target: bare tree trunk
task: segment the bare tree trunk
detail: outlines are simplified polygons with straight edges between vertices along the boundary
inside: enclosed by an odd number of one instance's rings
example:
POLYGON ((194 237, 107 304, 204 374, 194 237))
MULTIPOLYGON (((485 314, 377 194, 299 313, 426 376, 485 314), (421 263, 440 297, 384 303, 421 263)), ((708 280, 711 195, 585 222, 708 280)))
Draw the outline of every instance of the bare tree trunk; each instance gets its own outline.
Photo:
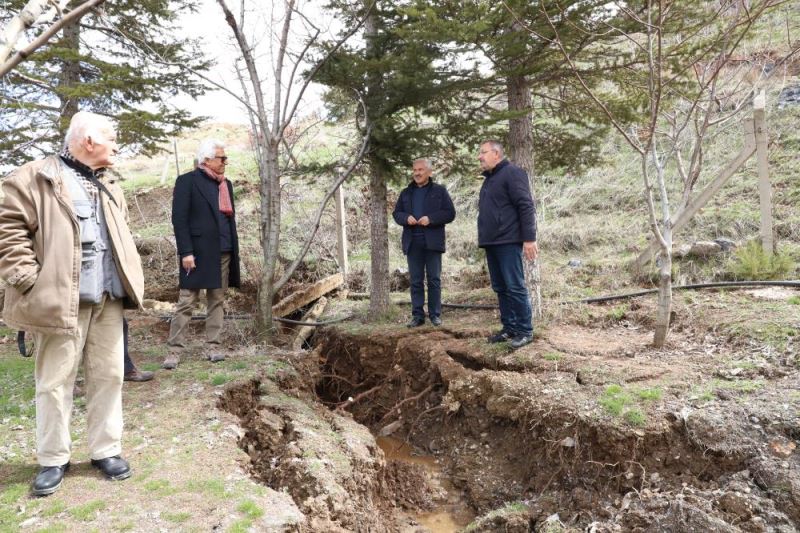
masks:
POLYGON ((274 332, 272 309, 274 293, 275 271, 278 258, 278 249, 280 236, 281 202, 280 172, 279 163, 279 142, 273 138, 272 142, 267 142, 264 151, 266 160, 263 164, 266 171, 261 173, 260 195, 261 199, 261 245, 263 253, 263 267, 261 281, 259 285, 258 301, 257 326, 263 340, 268 343, 271 339, 274 332))
MULTIPOLYGON (((79 101, 76 97, 69 97, 64 94, 63 90, 69 90, 80 85, 80 64, 78 60, 71 59, 67 59, 60 75, 59 86, 61 102, 60 110, 59 131, 62 139, 64 137, 70 121, 73 116, 80 110, 79 101)), ((71 50, 78 54, 80 50, 80 24, 73 24, 63 29, 63 38, 61 42, 62 46, 71 50)))
MULTIPOLYGON (((532 106, 530 86, 526 76, 513 76, 509 78, 507 89, 508 110, 522 112, 526 114, 512 118, 509 122, 508 144, 509 158, 517 165, 526 171, 529 177, 530 185, 532 192, 534 182, 533 173, 534 169, 533 140, 531 113, 532 106)), ((525 272, 526 284, 528 288, 533 317, 540 318, 542 314, 540 275, 539 261, 530 261, 524 260, 523 264, 525 272)))
MULTIPOLYGON (((656 145, 654 139, 651 143, 651 153, 656 172, 657 185, 659 194, 661 211, 660 216, 660 228, 654 227, 657 236, 661 245, 659 256, 659 288, 657 309, 653 342, 654 347, 661 348, 665 345, 670 326, 672 298, 672 226, 670 211, 670 204, 665 179, 664 161, 660 160, 657 154, 656 145)), ((643 168, 644 175, 647 176, 647 169, 643 168)), ((643 160, 646 167, 646 155, 643 160)), ((655 219, 655 212, 652 217, 655 219)))
POLYGON ((389 307, 389 257, 387 203, 386 204, 387 186, 385 178, 378 165, 371 165, 370 190, 370 229, 371 251, 371 268, 370 315, 375 319, 385 314, 389 307))

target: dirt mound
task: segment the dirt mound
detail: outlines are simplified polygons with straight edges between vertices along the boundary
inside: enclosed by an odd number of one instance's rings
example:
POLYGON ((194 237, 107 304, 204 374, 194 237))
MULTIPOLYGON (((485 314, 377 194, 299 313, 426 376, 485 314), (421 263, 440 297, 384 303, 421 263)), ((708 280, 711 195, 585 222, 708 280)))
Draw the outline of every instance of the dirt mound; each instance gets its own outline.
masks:
POLYGON ((254 476, 275 489, 287 491, 307 518, 307 522, 298 526, 299 531, 395 531, 395 507, 425 508, 430 502, 429 489, 421 470, 410 465, 387 461, 367 428, 350 418, 284 394, 275 382, 253 382, 229 389, 220 401, 220 407, 238 416, 246 432, 240 443, 251 459, 254 476))
POLYGON ((693 406, 690 382, 703 373, 691 369, 712 366, 714 362, 684 355, 685 372, 672 360, 669 352, 656 352, 639 342, 640 333, 632 332, 630 344, 603 342, 608 337, 621 338, 600 330, 576 330, 572 326, 547 333, 528 349, 500 354, 486 350, 479 331, 455 335, 446 330, 407 332, 377 330, 365 336, 328 329, 319 341, 322 368, 316 385, 320 398, 331 406, 346 407, 356 419, 377 431, 388 428, 441 459, 452 482, 463 490, 475 511, 488 514, 477 522, 488 530, 536 530, 557 514, 564 523, 597 530, 668 531, 789 531, 798 524, 799 490, 794 449, 777 460, 768 443, 799 427, 796 416, 778 408, 777 396, 797 395, 796 385, 784 378, 772 384, 783 392, 727 389, 728 399, 693 406), (614 403, 637 390, 643 399, 651 394, 639 417, 632 408, 615 416, 614 403), (674 384, 670 394, 654 395, 647 389, 626 389, 626 383, 647 384, 650 380, 674 384), (593 380, 579 380, 591 360, 593 380), (522 502, 524 509, 498 513, 514 502, 522 502), (750 395, 749 402, 731 404, 729 400, 750 395), (569 339, 590 339, 573 347, 569 339), (559 360, 548 350, 557 345, 559 360), (769 424, 760 422, 770 413, 769 424))

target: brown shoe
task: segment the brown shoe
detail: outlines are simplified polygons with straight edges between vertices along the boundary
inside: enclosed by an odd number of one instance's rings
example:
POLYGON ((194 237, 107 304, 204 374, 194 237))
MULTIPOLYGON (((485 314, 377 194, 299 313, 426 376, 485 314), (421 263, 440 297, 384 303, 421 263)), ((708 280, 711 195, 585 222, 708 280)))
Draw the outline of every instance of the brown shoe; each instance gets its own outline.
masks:
POLYGON ((124 381, 142 382, 151 381, 154 377, 154 372, 150 371, 142 371, 136 368, 130 372, 124 374, 124 381))
POLYGON ((164 361, 161 366, 164 369, 170 370, 175 369, 178 365, 180 361, 180 355, 176 353, 169 353, 164 361))

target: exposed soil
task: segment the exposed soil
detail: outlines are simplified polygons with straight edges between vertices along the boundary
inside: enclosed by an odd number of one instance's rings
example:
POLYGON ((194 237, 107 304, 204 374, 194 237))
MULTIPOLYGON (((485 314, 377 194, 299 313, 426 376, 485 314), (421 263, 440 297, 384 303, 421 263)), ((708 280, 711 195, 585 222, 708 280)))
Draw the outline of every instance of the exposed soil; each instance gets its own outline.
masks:
POLYGON ((535 531, 550 524, 603 531, 794 531, 800 523, 800 486, 794 440, 800 436, 798 372, 780 362, 755 368, 730 367, 742 354, 707 329, 701 333, 693 321, 679 319, 667 350, 649 348, 650 334, 637 320, 635 306, 631 316, 610 325, 584 318, 581 324, 563 323, 542 332, 533 344, 514 352, 487 346, 484 339, 495 319, 490 312, 449 313, 444 328, 399 329, 394 325, 365 330, 327 329, 317 334, 315 350, 294 363, 301 371, 290 380, 252 383, 228 390, 221 405, 239 417, 247 431, 240 445, 250 454, 254 475, 275 489, 288 491, 308 519, 302 531, 417 531, 412 515, 448 499, 430 483, 430 473, 385 458, 369 431, 407 440, 421 453, 435 456, 445 474, 480 518, 472 526, 481 531, 535 531))

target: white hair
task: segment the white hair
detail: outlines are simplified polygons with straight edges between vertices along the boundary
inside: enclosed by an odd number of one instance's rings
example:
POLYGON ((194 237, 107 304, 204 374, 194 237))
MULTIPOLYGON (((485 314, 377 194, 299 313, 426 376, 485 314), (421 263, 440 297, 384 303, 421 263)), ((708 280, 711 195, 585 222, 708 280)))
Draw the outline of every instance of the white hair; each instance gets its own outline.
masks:
POLYGON ((498 152, 498 154, 501 158, 504 157, 504 151, 503 146, 500 141, 493 139, 489 139, 481 143, 481 145, 487 144, 494 150, 498 152))
POLYGON ((432 170, 432 165, 430 159, 426 158, 418 158, 413 161, 413 164, 419 163, 423 163, 426 167, 428 170, 432 170))
POLYGON ((225 144, 218 140, 211 138, 207 138, 200 142, 197 152, 197 160, 198 164, 202 164, 207 159, 213 159, 216 155, 216 149, 225 149, 225 144))
POLYGON ((108 117, 94 113, 85 111, 79 111, 71 118, 69 127, 65 136, 64 146, 67 147, 74 143, 79 143, 86 139, 91 137, 97 139, 106 139, 106 133, 116 131, 115 123, 108 117))

